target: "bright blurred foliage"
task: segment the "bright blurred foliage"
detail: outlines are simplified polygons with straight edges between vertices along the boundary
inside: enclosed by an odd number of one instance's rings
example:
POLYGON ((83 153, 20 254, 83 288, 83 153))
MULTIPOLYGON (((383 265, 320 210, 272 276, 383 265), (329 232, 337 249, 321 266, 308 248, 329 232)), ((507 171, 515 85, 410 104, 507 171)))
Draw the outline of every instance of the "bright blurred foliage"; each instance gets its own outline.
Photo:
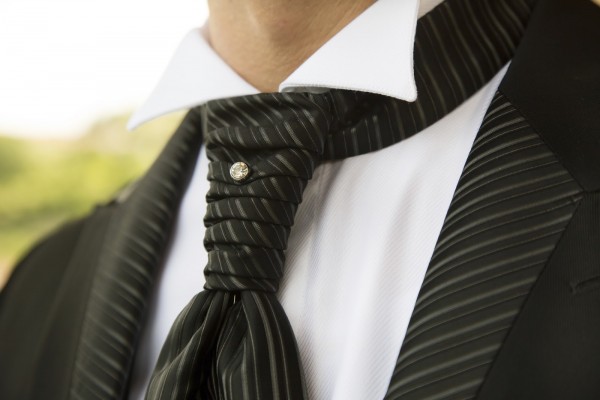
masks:
POLYGON ((85 214, 96 204, 109 200, 113 194, 129 182, 142 174, 152 162, 178 124, 181 114, 161 118, 147 124, 132 133, 125 129, 127 116, 117 116, 99 121, 90 128, 88 132, 79 139, 66 141, 23 140, 0 135, 0 289, 17 260, 39 239, 66 221, 85 214))

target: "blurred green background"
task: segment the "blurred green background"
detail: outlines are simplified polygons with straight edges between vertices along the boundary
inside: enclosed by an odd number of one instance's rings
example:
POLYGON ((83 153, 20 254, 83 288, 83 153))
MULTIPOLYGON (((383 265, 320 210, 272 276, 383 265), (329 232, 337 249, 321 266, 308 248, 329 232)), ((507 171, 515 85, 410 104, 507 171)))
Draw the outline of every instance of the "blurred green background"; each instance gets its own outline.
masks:
POLYGON ((73 140, 48 140, 16 139, 0 132, 0 289, 4 284, 15 263, 34 242, 66 221, 86 213, 96 204, 109 200, 114 193, 128 182, 142 174, 155 158, 182 118, 182 113, 160 118, 144 125, 132 133, 124 129, 129 115, 120 115, 98 121, 80 138, 73 140))

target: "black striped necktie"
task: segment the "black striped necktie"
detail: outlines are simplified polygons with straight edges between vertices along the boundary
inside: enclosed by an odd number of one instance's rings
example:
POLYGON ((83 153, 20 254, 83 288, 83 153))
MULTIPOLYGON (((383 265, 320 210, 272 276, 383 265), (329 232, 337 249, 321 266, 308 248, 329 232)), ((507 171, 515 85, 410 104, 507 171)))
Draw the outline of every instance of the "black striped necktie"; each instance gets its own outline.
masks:
POLYGON ((287 241, 304 188, 320 161, 344 158, 377 150, 398 142, 426 128, 454 109, 481 87, 509 60, 523 32, 530 9, 527 0, 493 1, 449 0, 419 20, 415 44, 415 75, 419 96, 416 102, 410 103, 374 94, 335 90, 319 94, 299 93, 264 94, 212 101, 191 111, 181 128, 203 135, 208 157, 210 187, 207 197, 205 248, 208 252, 205 290, 195 296, 177 318, 163 347, 147 392, 147 399, 227 399, 234 400, 307 399, 303 373, 293 332, 276 293, 283 271, 287 241))

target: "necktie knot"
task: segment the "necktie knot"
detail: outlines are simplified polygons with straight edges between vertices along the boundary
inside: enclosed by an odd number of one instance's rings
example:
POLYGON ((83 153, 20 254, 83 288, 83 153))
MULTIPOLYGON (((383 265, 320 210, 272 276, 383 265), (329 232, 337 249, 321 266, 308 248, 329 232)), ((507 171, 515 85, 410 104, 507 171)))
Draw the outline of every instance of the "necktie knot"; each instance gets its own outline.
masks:
POLYGON ((295 148, 318 154, 322 153, 325 139, 331 125, 330 102, 326 95, 310 95, 298 93, 267 93, 209 101, 202 109, 205 126, 204 133, 204 141, 210 159, 233 161, 240 157, 249 159, 249 157, 260 159, 267 155, 265 152, 286 148, 295 148))
POLYGON ((204 222, 207 228, 204 243, 208 253, 208 263, 205 269, 206 283, 205 288, 232 291, 253 290, 275 292, 283 272, 284 253, 295 213, 306 185, 323 155, 324 147, 332 125, 331 108, 332 104, 329 95, 280 94, 263 94, 213 101, 204 106, 206 155, 210 159, 208 178, 211 184, 207 196, 207 211, 204 222))

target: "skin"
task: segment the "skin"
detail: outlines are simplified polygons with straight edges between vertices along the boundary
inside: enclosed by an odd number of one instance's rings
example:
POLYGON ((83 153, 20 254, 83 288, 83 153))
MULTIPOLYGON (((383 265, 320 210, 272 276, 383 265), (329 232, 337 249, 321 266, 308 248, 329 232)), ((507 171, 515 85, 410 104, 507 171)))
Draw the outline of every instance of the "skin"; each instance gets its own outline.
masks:
POLYGON ((217 53, 244 79, 262 92, 270 92, 277 91, 279 84, 319 48, 352 20, 373 4, 374 0, 208 0, 209 9, 208 32, 210 44, 217 53))

